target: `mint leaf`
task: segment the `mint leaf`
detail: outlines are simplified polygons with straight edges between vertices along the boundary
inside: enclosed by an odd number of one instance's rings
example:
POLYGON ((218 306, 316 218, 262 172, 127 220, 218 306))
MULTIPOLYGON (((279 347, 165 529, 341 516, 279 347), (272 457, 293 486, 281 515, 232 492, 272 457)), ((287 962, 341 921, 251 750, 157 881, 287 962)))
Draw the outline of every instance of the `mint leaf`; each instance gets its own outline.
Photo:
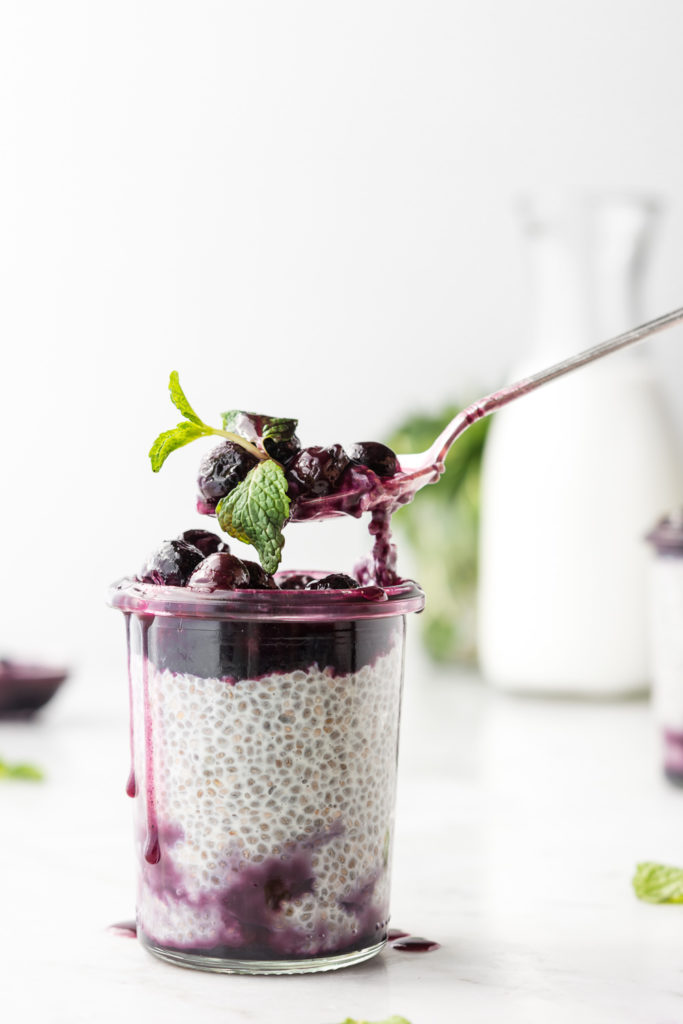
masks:
POLYGON ((638 898, 651 903, 683 903, 683 869, 659 864, 652 862, 642 862, 637 865, 635 875, 633 879, 633 887, 638 898))
POLYGON ((269 421, 263 426, 262 439, 270 439, 277 442, 290 440, 294 435, 298 422, 297 420, 284 418, 264 418, 269 421))
POLYGON ((179 376, 177 371, 172 371, 170 375, 169 388, 172 402, 187 420, 199 425, 204 426, 203 422, 193 410, 183 391, 179 382, 179 376))
POLYGON ((29 763, 19 763, 12 765, 0 759, 0 779, 10 779, 28 781, 43 781, 44 775, 41 769, 29 763))
POLYGON ((291 440, 299 422, 295 419, 268 416, 263 414, 238 410, 231 410, 222 414, 224 430, 233 432, 253 443, 257 443, 267 438, 277 441, 291 440))
POLYGON ((170 453, 200 437, 214 433, 213 429, 194 422, 181 422, 174 428, 159 435, 154 442, 149 452, 153 472, 158 472, 170 453))
POLYGON ((274 573, 278 567, 284 542, 282 529, 288 517, 290 500, 287 494, 287 482, 282 467, 275 461, 269 459, 261 462, 248 473, 244 480, 218 503, 216 513, 221 528, 231 536, 256 548, 263 568, 266 572, 274 573))

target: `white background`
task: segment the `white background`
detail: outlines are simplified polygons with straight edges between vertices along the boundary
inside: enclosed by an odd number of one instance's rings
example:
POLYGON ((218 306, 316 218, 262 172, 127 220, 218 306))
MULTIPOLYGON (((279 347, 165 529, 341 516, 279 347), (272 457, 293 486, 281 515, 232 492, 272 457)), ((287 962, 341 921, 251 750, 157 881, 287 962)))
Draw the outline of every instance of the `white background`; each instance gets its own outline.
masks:
MULTIPOLYGON (((173 455, 157 478, 145 457, 153 436, 177 422, 166 391, 169 370, 178 369, 191 402, 207 420, 235 406, 299 417, 304 444, 383 437, 405 413, 493 389, 525 346, 525 284, 514 199, 520 190, 546 184, 642 190, 666 201, 647 279, 645 317, 683 305, 683 64, 680 57, 683 10, 679 0, 620 0, 429 2, 124 2, 5 0, 0 9, 0 331, 2 350, 2 440, 0 444, 2 575, 0 651, 22 657, 63 657, 81 668, 123 662, 123 628, 103 604, 106 584, 137 566, 158 541, 200 523, 193 509, 195 469, 201 444, 173 455)), ((365 542, 356 523, 289 528, 284 565, 318 564, 348 570, 365 542)), ((651 345, 670 402, 683 406, 683 334, 674 331, 651 345)))

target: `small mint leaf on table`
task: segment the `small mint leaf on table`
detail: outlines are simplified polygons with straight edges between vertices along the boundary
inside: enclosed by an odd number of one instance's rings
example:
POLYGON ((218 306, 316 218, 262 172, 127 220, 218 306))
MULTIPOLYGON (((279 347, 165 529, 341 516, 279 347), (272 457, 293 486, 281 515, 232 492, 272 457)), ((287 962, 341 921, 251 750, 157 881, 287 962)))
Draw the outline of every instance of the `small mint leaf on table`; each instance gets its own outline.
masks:
MULTIPOLYGON (((373 1024, 410 1024, 410 1022, 404 1017, 396 1015, 392 1015, 392 1016, 381 1021, 375 1022, 373 1024)), ((372 1024, 372 1022, 348 1017, 340 1024, 372 1024)))
POLYGON ((637 865, 635 875, 633 879, 633 886, 637 897, 642 900, 653 903, 683 903, 683 869, 651 862, 642 862, 637 865))
POLYGON ((275 461, 269 459, 261 462, 248 473, 244 480, 217 504, 216 513, 221 528, 231 536, 256 548, 263 568, 268 573, 274 573, 279 566, 284 539, 282 529, 288 517, 290 500, 287 494, 287 482, 282 467, 275 461))
POLYGON ((299 420, 286 418, 269 416, 263 414, 238 410, 230 410, 222 414, 223 430, 233 432, 253 443, 258 443, 267 438, 277 441, 287 441, 293 437, 299 420))
POLYGON ((172 452, 202 436, 214 433, 211 429, 197 423, 184 421, 180 423, 174 428, 159 435, 154 442, 149 452, 153 472, 158 472, 168 456, 172 452))
POLYGON ((42 781, 44 778, 44 773, 37 766, 27 763, 10 764, 0 759, 0 780, 5 779, 28 781, 42 781))

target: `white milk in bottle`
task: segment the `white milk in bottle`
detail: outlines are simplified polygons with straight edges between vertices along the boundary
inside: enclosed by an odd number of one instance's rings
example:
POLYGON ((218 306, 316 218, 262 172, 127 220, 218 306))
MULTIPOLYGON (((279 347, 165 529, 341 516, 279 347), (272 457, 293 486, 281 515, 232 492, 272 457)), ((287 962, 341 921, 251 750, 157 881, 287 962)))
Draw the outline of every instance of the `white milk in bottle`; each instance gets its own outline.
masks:
MULTIPOLYGON (((682 462, 673 428, 669 421, 645 345, 610 357, 551 384, 495 415, 484 455, 480 544, 479 621, 479 656, 483 675, 495 686, 508 690, 592 696, 624 695, 644 690, 648 683, 647 612, 647 550, 643 537, 661 510, 680 504, 683 494, 682 462)), ((527 201, 523 207, 535 294, 531 355, 509 375, 513 381, 642 322, 636 292, 655 210, 651 203, 632 197, 581 197, 559 200, 547 196, 527 201)))

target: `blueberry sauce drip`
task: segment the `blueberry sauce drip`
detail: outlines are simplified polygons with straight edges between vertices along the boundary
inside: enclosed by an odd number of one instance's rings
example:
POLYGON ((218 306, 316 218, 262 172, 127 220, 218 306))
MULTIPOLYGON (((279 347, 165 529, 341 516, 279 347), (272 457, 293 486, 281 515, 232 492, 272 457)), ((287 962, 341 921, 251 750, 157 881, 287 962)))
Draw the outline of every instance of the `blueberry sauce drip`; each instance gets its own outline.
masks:
POLYGON ((378 509, 372 512, 369 527, 369 533, 375 538, 371 555, 359 563, 355 568, 355 574, 362 586, 368 586, 374 583, 382 587, 393 586, 401 581, 396 571, 397 559, 397 552, 396 547, 391 538, 391 511, 384 509, 378 509))
POLYGON ((137 785, 135 776, 134 761, 134 734, 133 711, 132 671, 131 664, 130 623, 130 613, 125 613, 125 622, 127 653, 127 663, 129 710, 130 769, 125 789, 128 796, 134 798, 137 793, 137 785))
POLYGON ((408 933, 399 928, 392 928, 388 930, 387 942, 392 943, 399 939, 410 936, 408 933))
POLYGON ((372 511, 369 532, 375 539, 371 556, 374 564, 374 580, 381 586, 391 586, 399 582, 399 578, 396 572, 397 556, 397 550, 391 539, 391 513, 383 509, 372 511))
POLYGON ((438 942, 424 938, 420 936, 409 936, 404 938, 400 938, 392 943, 392 948, 399 951, 404 952, 421 953, 433 951, 441 947, 438 942))
POLYGON ((149 693, 149 673, 148 669, 149 633, 151 622, 140 616, 142 651, 142 668, 144 727, 145 764, 146 824, 147 828, 143 852, 144 860, 150 864, 157 864, 161 856, 156 811, 153 734, 149 693))

